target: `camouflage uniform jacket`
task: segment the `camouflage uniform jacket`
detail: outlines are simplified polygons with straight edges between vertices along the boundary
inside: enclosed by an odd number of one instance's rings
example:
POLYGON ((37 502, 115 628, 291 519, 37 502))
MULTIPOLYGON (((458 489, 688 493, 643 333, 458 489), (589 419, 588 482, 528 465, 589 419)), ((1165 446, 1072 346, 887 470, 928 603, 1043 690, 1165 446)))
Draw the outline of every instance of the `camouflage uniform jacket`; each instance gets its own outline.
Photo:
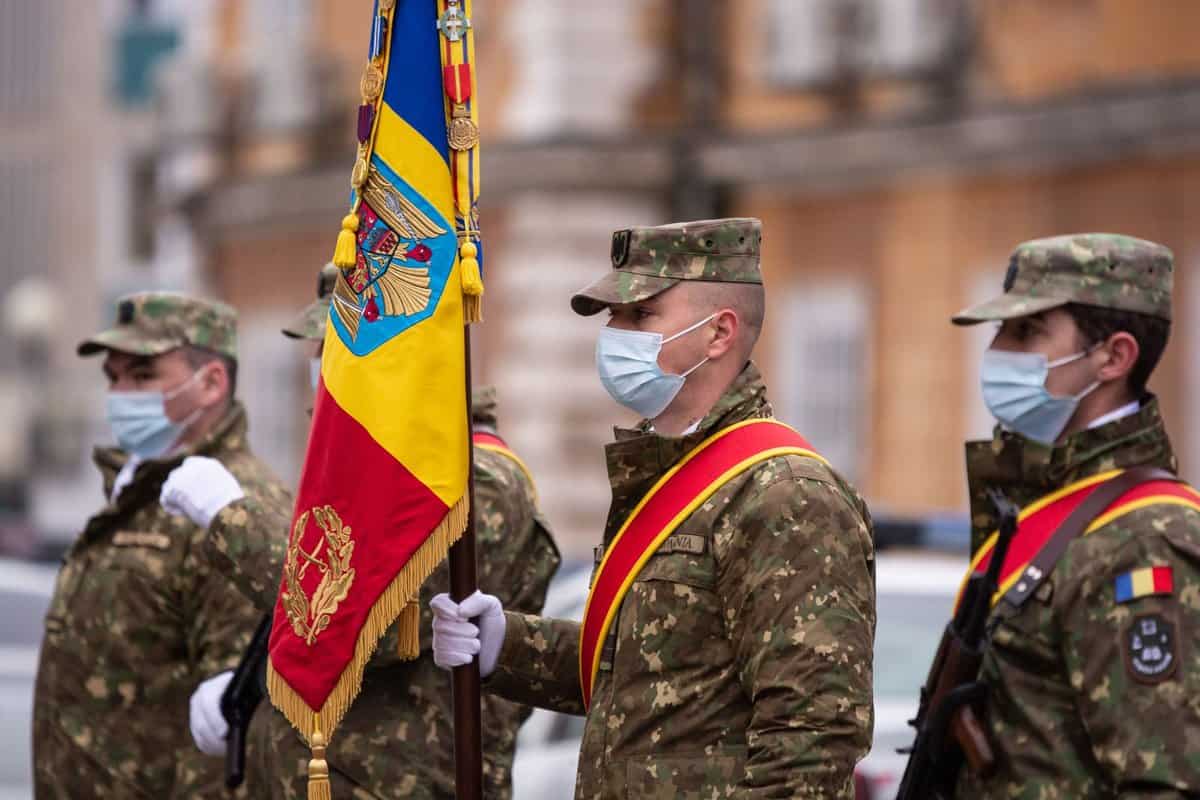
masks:
MULTIPOLYGON (((385 633, 366 669, 359 696, 331 737, 327 755, 334 798, 454 798, 453 723, 449 678, 433 663, 429 601, 450 584, 444 564, 427 581, 420 596, 422 656, 414 661, 400 661, 395 625, 385 633)), ((560 555, 536 506, 533 487, 525 474, 508 456, 476 449, 474 470, 479 581, 482 590, 499 596, 506 604, 533 613, 541 610, 548 585, 560 562, 560 555)), ((282 714, 265 702, 254 716, 250 736, 254 748, 247 778, 252 796, 301 800, 306 797, 307 763, 312 753, 282 714)), ((233 580, 264 610, 273 609, 286 544, 272 537, 258 542, 225 533, 247 513, 236 504, 214 520, 212 545, 233 580)), ((484 793, 487 798, 511 797, 511 770, 517 730, 530 710, 501 699, 485 696, 483 707, 484 739, 484 793)), ((477 397, 472 413, 475 428, 496 432, 496 403, 490 392, 477 397)))
MULTIPOLYGON (((36 686, 33 738, 36 796, 40 798, 151 798, 224 796, 221 762, 200 755, 189 737, 189 696, 203 679, 235 666, 258 619, 258 611, 220 574, 210 570, 202 553, 206 532, 182 517, 169 516, 159 505, 160 486, 187 454, 217 457, 239 481, 246 495, 264 507, 286 508, 291 499, 269 470, 247 447, 245 411, 236 404, 205 441, 185 452, 139 464, 132 479, 115 500, 90 519, 64 559, 47 616, 36 686)), ((104 477, 106 496, 127 456, 118 450, 97 449, 95 459, 104 477)))
MULTIPOLYGON (((873 536, 868 510, 853 488, 822 463, 808 457, 786 456, 765 461, 726 484, 679 527, 642 569, 624 599, 603 653, 586 722, 576 782, 576 798, 853 797, 853 766, 869 749, 872 729, 872 651, 875 618, 873 536)), ((701 441, 730 424, 771 414, 758 369, 749 364, 693 434, 676 439, 654 435, 645 423, 636 431, 619 431, 606 453, 613 496, 604 542, 606 547, 641 497, 668 470, 701 441)), ((496 672, 488 679, 487 688, 509 698, 575 714, 584 713, 579 680, 579 623, 506 612, 506 635, 496 672)))
MULTIPOLYGON (((989 689, 988 728, 1001 757, 998 773, 985 782, 963 775, 958 797, 1045 800, 1053 798, 1180 798, 1200 792, 1200 704, 1200 519, 1200 513, 1184 506, 1163 504, 1135 510, 1074 541, 1032 599, 1018 613, 1001 603, 989 623, 991 637, 980 676, 989 689), (1175 637, 1164 646, 1178 663, 1154 683, 1135 677, 1132 659, 1138 658, 1135 626, 1144 620, 1172 627, 1175 637), (1168 564, 1174 572, 1174 593, 1116 602, 1115 579, 1133 569, 1168 564)), ((1176 464, 1155 400, 1148 396, 1138 413, 1076 434, 1052 449, 1000 432, 993 441, 968 444, 967 457, 974 545, 996 527, 983 495, 988 487, 999 487, 1022 506, 1082 478, 1116 468, 1149 465, 1174 471, 1176 464)))

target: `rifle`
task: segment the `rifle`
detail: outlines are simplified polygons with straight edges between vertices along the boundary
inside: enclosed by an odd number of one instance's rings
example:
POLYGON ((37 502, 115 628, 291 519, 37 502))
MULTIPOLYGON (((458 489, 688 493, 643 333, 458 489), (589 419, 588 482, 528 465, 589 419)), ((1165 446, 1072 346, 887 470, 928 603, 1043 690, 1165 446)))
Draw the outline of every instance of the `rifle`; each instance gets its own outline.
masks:
POLYGON ((955 614, 945 629, 926 682, 922 689, 917 717, 909 722, 916 730, 914 745, 908 750, 909 758, 896 800, 939 800, 953 797, 956 779, 965 759, 974 774, 986 777, 995 767, 995 754, 975 710, 985 698, 986 687, 977 680, 987 638, 987 625, 1005 557, 1018 524, 1018 509, 1003 493, 989 489, 989 498, 1000 520, 997 540, 986 573, 970 575, 955 614))
POLYGON ((262 675, 268 656, 268 645, 271 627, 271 615, 264 615, 253 636, 220 700, 220 709, 230 728, 226 742, 225 781, 227 788, 235 789, 244 782, 246 754, 246 735, 255 710, 264 697, 262 675))

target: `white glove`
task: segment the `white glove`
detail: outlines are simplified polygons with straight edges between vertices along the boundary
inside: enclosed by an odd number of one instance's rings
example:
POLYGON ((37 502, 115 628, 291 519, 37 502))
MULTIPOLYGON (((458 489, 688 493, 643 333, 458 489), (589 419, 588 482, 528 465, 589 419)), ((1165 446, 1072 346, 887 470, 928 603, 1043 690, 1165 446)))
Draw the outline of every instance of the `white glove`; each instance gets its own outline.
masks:
POLYGON ((226 687, 233 677, 233 671, 225 671, 201 682, 190 698, 189 724, 192 737, 199 750, 210 756, 219 756, 225 753, 225 740, 228 734, 228 723, 221 712, 220 701, 226 687))
POLYGON ((505 636, 506 623, 502 605, 497 597, 477 591, 460 603, 456 603, 445 593, 435 596, 430 604, 433 614, 433 649, 435 664, 446 670, 471 663, 473 656, 478 655, 480 675, 486 678, 494 671, 505 636))
POLYGON ((170 473, 161 490, 160 503, 165 511, 172 515, 185 516, 198 526, 207 528, 218 513, 229 504, 245 496, 237 480, 220 461, 209 457, 189 456, 170 473))

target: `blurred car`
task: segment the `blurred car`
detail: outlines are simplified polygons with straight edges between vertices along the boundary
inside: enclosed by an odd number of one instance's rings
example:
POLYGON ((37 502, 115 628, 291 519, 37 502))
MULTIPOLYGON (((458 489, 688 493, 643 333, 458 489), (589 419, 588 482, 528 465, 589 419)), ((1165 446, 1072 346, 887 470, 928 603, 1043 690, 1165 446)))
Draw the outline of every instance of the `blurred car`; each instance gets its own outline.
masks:
POLYGON ((858 767, 858 800, 893 800, 908 757, 896 751, 911 744, 914 732, 907 722, 916 715, 920 689, 925 681, 943 630, 951 613, 956 592, 966 569, 965 557, 920 551, 878 553, 876 574, 877 598, 877 622, 874 665, 875 726, 872 749, 858 767))
MULTIPOLYGON (((519 731, 513 769, 513 797, 523 800, 571 800, 574 796, 575 778, 584 725, 584 717, 557 713, 542 709, 535 709, 519 731)), ((545 616, 563 619, 582 620, 589 586, 591 569, 589 564, 575 562, 563 567, 551 582, 543 612, 545 616)))
POLYGON ((53 591, 57 568, 53 566, 0 558, 0 607, 5 609, 0 618, 0 719, 5 720, 0 730, 0 800, 25 800, 32 796, 31 726, 34 683, 45 614, 53 591))
MULTIPOLYGON (((875 649, 875 729, 872 750, 856 771, 857 800, 893 800, 907 759, 895 751, 912 743, 913 730, 906 722, 916 714, 917 700, 966 566, 963 557, 923 551, 898 552, 887 551, 877 554, 877 627, 875 649)), ((571 800, 574 790, 574 780, 583 729, 583 718, 536 709, 519 733, 513 773, 514 797, 531 800, 571 800)), ((583 564, 562 571, 551 584, 544 613, 559 618, 582 619, 591 570, 583 564)))

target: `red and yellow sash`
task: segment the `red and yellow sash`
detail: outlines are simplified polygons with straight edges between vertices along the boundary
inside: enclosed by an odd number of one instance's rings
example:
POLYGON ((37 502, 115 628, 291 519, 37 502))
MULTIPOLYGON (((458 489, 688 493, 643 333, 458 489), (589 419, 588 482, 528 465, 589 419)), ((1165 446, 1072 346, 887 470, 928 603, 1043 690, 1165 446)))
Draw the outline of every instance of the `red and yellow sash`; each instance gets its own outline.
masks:
POLYGON ((523 460, 512 450, 502 438, 495 434, 483 431, 474 431, 472 436, 474 448, 499 454, 511 460, 524 474, 533 490, 535 499, 537 494, 535 481, 531 472, 523 460))
MULTIPOLYGON (((1005 558, 997 591, 992 598, 993 605, 1003 597, 1071 513, 1101 484, 1121 474, 1122 470, 1114 470, 1083 479, 1043 497, 1021 510, 1018 519, 1018 527, 1005 558)), ((1158 504, 1183 505, 1200 511, 1200 492, 1188 485, 1176 481, 1158 480, 1144 483, 1128 491, 1110 505, 1090 523, 1084 534, 1085 536, 1124 515, 1148 506, 1158 504)), ((985 572, 990 562, 993 549, 998 538, 998 532, 993 532, 975 554, 960 588, 956 608, 968 578, 973 574, 985 572)))
POLYGON ((692 513, 726 483, 762 461, 781 455, 802 455, 826 463, 794 429, 773 419, 755 419, 725 428, 701 443, 660 479, 640 501, 618 531, 597 569, 588 598, 581 628, 580 655, 580 674, 584 705, 589 705, 604 640, 626 593, 643 566, 659 547, 692 513))

